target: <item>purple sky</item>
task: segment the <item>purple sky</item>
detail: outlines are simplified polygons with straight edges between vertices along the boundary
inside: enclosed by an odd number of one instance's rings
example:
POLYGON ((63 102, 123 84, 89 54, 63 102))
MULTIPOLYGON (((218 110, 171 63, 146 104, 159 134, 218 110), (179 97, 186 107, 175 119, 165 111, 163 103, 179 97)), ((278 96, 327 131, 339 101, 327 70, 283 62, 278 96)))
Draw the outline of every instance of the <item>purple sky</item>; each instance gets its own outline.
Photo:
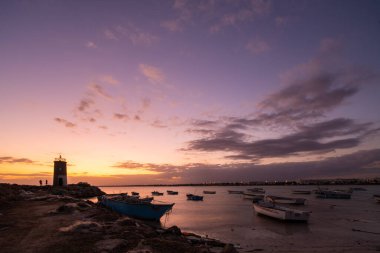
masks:
POLYGON ((333 177, 380 177, 379 99, 380 41, 380 1, 211 1, 14 1, 0 1, 0 182, 36 183, 37 178, 51 178, 53 158, 60 154, 69 160, 70 182, 85 181, 98 184, 153 183, 171 183, 239 180, 276 180, 333 177))

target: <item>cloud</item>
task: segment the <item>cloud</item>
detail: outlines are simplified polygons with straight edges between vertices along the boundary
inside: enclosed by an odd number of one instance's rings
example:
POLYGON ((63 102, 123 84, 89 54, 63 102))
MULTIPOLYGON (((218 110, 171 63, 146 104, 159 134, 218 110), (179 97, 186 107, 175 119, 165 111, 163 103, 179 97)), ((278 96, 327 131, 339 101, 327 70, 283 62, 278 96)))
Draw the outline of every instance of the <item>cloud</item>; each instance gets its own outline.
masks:
POLYGON ((77 107, 77 110, 81 112, 87 111, 91 106, 92 104, 93 106, 94 102, 92 99, 88 98, 83 98, 85 99, 82 99, 77 107))
POLYGON ((165 76, 162 71, 158 68, 145 64, 140 64, 139 67, 140 72, 151 82, 154 83, 161 83, 165 81, 165 76))
MULTIPOLYGON (((376 177, 380 176, 379 166, 375 166, 380 163, 380 149, 375 149, 371 150, 363 150, 347 155, 323 159, 318 161, 276 163, 263 165, 251 163, 215 164, 206 164, 200 163, 179 165, 167 164, 139 163, 131 161, 117 163, 113 167, 124 169, 142 169, 154 172, 156 174, 148 175, 143 175, 143 178, 134 177, 133 183, 156 183, 160 181, 163 183, 171 183, 170 179, 176 179, 176 183, 192 183, 215 182, 259 181, 272 180, 297 180, 301 178, 307 178, 311 179, 322 178, 333 178, 342 177, 347 178, 362 177, 376 177)), ((119 175, 121 182, 127 176, 119 175)))
POLYGON ((17 158, 9 156, 4 156, 6 157, 0 157, 0 164, 5 163, 23 163, 32 164, 36 163, 36 162, 30 159, 26 158, 17 158))
POLYGON ((120 84, 120 81, 114 78, 113 76, 109 75, 104 75, 100 77, 100 80, 105 83, 113 85, 117 85, 120 84))
POLYGON ((55 120, 55 121, 63 125, 68 128, 72 128, 76 127, 76 124, 67 120, 66 120, 62 118, 57 117, 53 119, 55 120))
POLYGON ((126 114, 118 113, 114 113, 114 115, 113 115, 115 119, 122 120, 129 120, 129 116, 126 114))
POLYGON ((104 98, 110 99, 114 98, 111 95, 106 92, 102 86, 96 83, 92 83, 89 86, 88 85, 89 89, 95 93, 95 94, 100 96, 104 98))
POLYGON ((86 42, 85 46, 88 48, 96 49, 97 47, 97 45, 93 42, 91 41, 87 41, 89 42, 86 42))
POLYGON ((126 37, 131 41, 133 45, 138 45, 149 46, 159 41, 158 37, 148 32, 144 31, 131 23, 130 23, 126 26, 124 26, 120 25, 115 28, 115 31, 122 36, 126 37))
POLYGON ((268 43, 262 40, 258 39, 252 39, 247 43, 245 47, 250 53, 255 54, 253 55, 260 54, 266 52, 270 50, 270 47, 268 43))
POLYGON ((177 19, 173 20, 167 20, 160 22, 160 26, 166 29, 171 32, 178 32, 183 30, 183 26, 181 20, 177 19))
POLYGON ((113 31, 109 29, 105 29, 104 32, 105 37, 110 40, 119 40, 116 35, 114 31, 113 33, 113 31))
POLYGON ((357 147, 366 136, 376 133, 380 130, 379 128, 373 128, 371 123, 365 123, 359 124, 350 119, 340 118, 305 126, 299 126, 299 129, 294 133, 285 135, 279 138, 273 139, 250 140, 249 136, 244 133, 238 132, 230 128, 226 128, 216 131, 209 137, 190 141, 187 150, 208 151, 206 152, 225 151, 232 152, 234 155, 228 155, 227 158, 234 159, 245 159, 256 160, 264 158, 273 158, 326 153, 339 149, 345 149, 357 147))
POLYGON ((160 120, 155 120, 151 123, 151 127, 152 126, 156 128, 165 128, 169 127, 160 120))

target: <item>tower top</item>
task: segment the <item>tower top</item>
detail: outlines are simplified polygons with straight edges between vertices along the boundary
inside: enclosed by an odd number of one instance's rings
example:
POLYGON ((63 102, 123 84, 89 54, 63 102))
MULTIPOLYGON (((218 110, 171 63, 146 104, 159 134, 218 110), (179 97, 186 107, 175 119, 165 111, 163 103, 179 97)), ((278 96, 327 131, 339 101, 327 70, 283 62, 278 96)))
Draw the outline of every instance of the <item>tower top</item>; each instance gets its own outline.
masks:
POLYGON ((59 158, 55 158, 54 162, 55 161, 67 162, 66 161, 66 160, 67 159, 63 158, 62 157, 60 154, 59 158))

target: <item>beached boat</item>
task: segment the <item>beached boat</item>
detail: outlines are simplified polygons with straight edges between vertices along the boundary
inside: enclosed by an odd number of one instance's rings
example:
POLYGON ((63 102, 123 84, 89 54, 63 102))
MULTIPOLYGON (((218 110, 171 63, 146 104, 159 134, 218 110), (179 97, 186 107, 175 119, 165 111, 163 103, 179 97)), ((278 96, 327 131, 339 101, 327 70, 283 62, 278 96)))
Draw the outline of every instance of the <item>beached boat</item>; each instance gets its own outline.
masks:
POLYGON ((292 209, 277 205, 273 203, 269 202, 260 201, 258 202, 253 204, 256 213, 277 219, 287 221, 308 221, 311 212, 292 209))
POLYGON ((243 194, 244 192, 244 191, 230 190, 228 190, 228 193, 231 194, 243 194))
POLYGON ((132 196, 139 196, 139 193, 137 192, 131 192, 132 196))
POLYGON ((351 193, 347 192, 340 191, 322 190, 321 190, 316 193, 318 198, 335 199, 351 199, 351 193))
POLYGON ((204 194, 216 194, 216 191, 203 191, 204 194))
POLYGON ((304 205, 306 201, 306 199, 302 198, 293 198, 277 196, 276 196, 269 195, 265 197, 265 200, 271 202, 279 204, 289 204, 300 205, 304 205))
POLYGON ((265 192, 266 191, 262 188, 250 188, 246 190, 252 192, 256 193, 260 193, 264 194, 265 192))
POLYGON ((128 196, 118 195, 110 196, 104 195, 99 197, 98 196, 99 203, 121 214, 141 219, 152 220, 159 220, 163 215, 171 210, 175 203, 167 203, 161 202, 157 203, 153 203, 128 196))
POLYGON ((178 195, 178 191, 167 190, 167 194, 170 195, 178 195))
POLYGON ((199 201, 203 201, 203 196, 196 195, 190 194, 185 195, 187 196, 187 200, 199 201))
POLYGON ((293 190, 292 193, 295 194, 306 195, 311 194, 311 191, 307 190, 293 190))
POLYGON ((152 196, 161 196, 165 194, 157 191, 153 191, 152 193, 151 191, 152 196))
POLYGON ((374 196, 373 194, 373 196, 377 203, 380 203, 380 195, 375 194, 374 196))

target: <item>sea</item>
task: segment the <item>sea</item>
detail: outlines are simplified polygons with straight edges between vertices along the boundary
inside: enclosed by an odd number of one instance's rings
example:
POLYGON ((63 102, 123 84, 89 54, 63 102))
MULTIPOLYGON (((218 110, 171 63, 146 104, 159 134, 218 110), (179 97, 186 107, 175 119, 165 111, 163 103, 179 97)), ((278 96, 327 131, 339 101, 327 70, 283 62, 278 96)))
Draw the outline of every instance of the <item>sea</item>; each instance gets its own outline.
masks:
MULTIPOLYGON (((380 186, 362 186, 367 191, 354 191, 351 199, 318 199, 313 193, 309 195, 293 195, 292 190, 316 190, 317 186, 260 186, 265 190, 267 195, 271 195, 304 198, 308 199, 305 206, 294 206, 295 209, 312 211, 309 222, 305 223, 292 223, 275 220, 255 213, 251 200, 244 199, 241 194, 229 194, 228 190, 244 191, 254 186, 205 186, 157 187, 148 186, 134 187, 99 187, 107 194, 139 192, 142 197, 151 195, 152 191, 164 192, 164 196, 154 196, 155 200, 160 201, 175 203, 172 211, 161 218, 160 222, 163 227, 177 226, 184 232, 188 232, 234 244, 242 252, 268 251, 283 252, 380 252, 380 204, 374 200, 373 195, 380 194, 380 186), (203 201, 189 201, 185 196, 189 193, 205 196, 203 201), (178 191, 179 195, 167 195, 166 190, 178 191), (216 191, 216 194, 203 194, 203 190, 216 191)), ((328 186, 332 190, 347 190, 351 187, 359 187, 355 186, 343 185, 345 186, 328 186)))

